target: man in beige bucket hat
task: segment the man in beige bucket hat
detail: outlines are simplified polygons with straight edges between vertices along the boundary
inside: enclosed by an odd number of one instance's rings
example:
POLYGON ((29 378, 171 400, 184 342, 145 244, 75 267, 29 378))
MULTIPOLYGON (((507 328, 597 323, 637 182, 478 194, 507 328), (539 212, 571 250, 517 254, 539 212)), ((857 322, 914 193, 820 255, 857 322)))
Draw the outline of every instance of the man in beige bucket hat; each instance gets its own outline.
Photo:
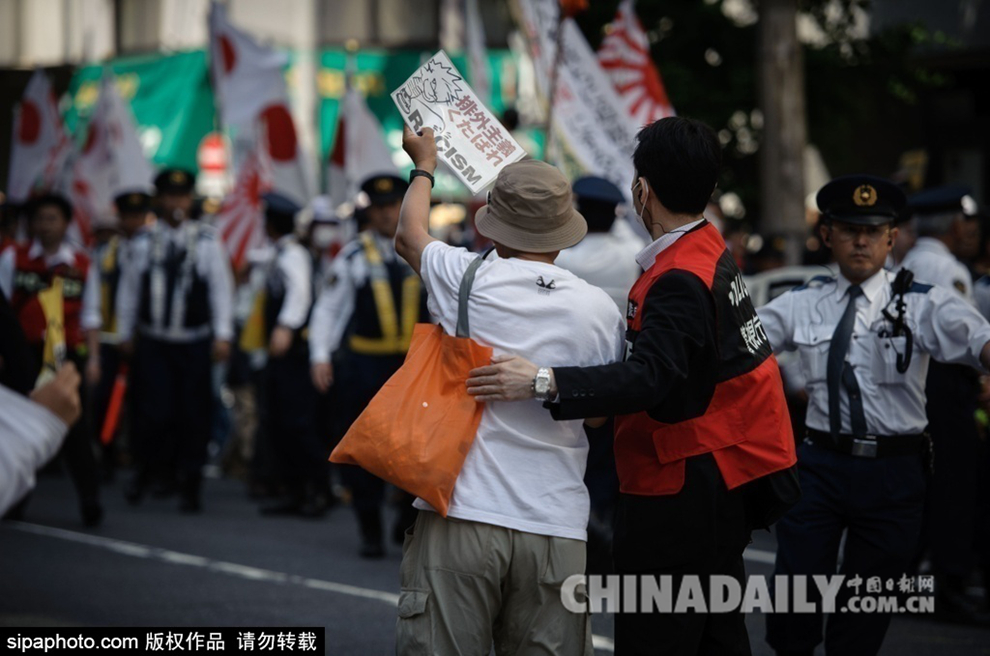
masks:
MULTIPOLYGON (((417 499, 418 519, 405 538, 396 643, 399 654, 488 654, 494 645, 496 654, 592 654, 590 616, 565 609, 560 589, 569 576, 584 573, 589 500, 583 479, 589 446, 580 421, 554 422, 539 404, 490 403, 486 405, 474 442, 456 483, 446 519, 417 499)), ((577 359, 588 365, 620 361, 624 345, 623 319, 609 296, 553 263, 559 251, 579 243, 588 230, 584 218, 574 209, 569 183, 557 169, 541 161, 525 160, 503 167, 475 223, 479 232, 493 241, 498 257, 489 256, 478 269, 468 302, 471 338, 493 348, 494 354, 523 353, 537 361, 562 364, 577 359)), ((456 330, 460 280, 477 255, 433 239, 428 232, 430 195, 437 154, 432 130, 417 136, 406 128, 403 143, 415 166, 401 212, 395 250, 420 274, 427 290, 430 313, 452 335, 456 330)), ((547 393, 540 382, 537 391, 547 393)))
POLYGON ((547 163, 530 158, 507 166, 501 171, 489 196, 488 203, 477 212, 475 222, 477 231, 497 244, 520 251, 536 253, 556 253, 581 241, 587 233, 587 224, 583 216, 574 208, 570 186, 559 170, 547 163))

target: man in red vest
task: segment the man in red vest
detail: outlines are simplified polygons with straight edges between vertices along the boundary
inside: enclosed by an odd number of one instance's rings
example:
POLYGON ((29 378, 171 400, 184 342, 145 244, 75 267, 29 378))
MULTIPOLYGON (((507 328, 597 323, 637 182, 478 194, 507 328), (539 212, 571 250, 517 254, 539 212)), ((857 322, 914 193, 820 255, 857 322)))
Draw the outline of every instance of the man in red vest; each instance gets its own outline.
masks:
MULTIPOLYGON (((0 256, 0 289, 8 297, 29 345, 33 362, 40 368, 43 361, 48 322, 38 294, 51 288, 56 278, 60 278, 62 282, 64 338, 64 355, 59 346, 57 358, 73 362, 80 372, 84 367, 87 345, 81 318, 84 292, 90 261, 86 254, 65 239, 72 216, 72 206, 62 194, 48 193, 31 200, 27 208, 33 241, 9 247, 0 256)), ((103 512, 98 499, 98 469, 85 416, 71 427, 61 451, 75 484, 80 501, 81 516, 85 525, 94 526, 100 523, 103 512)))
MULTIPOLYGON (((794 441, 778 368, 740 273, 719 232, 703 216, 721 166, 721 148, 715 133, 706 125, 680 116, 657 121, 640 132, 634 158, 636 175, 631 186, 635 209, 654 241, 635 257, 645 272, 631 289, 627 311, 627 360, 619 364, 583 368, 536 365, 519 358, 496 358, 493 365, 473 371, 468 390, 480 401, 543 399, 557 420, 616 414, 615 453, 621 491, 612 550, 617 573, 636 576, 641 591, 646 577, 663 587, 667 575, 677 600, 685 575, 698 576, 707 601, 711 575, 731 576, 744 587, 743 553, 751 529, 771 520, 753 515, 746 484, 793 467, 796 461, 794 441)), ((751 654, 742 613, 655 613, 644 607, 643 612, 623 612, 615 616, 616 654, 751 654)))

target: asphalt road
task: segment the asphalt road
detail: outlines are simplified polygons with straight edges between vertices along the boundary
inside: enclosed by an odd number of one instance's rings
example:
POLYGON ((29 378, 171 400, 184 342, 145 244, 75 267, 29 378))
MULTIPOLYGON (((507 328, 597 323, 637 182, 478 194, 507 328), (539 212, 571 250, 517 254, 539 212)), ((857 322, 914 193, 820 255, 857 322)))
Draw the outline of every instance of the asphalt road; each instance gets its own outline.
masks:
MULTIPOLYGON (((387 559, 367 562, 356 556, 358 541, 354 519, 348 508, 337 508, 323 520, 261 518, 241 483, 227 480, 207 480, 204 513, 198 516, 179 515, 175 499, 147 499, 136 509, 124 504, 120 483, 104 488, 105 524, 93 531, 81 527, 70 483, 65 476, 45 476, 40 481, 23 522, 0 523, 0 626, 86 626, 277 627, 324 626, 328 654, 361 656, 393 653, 400 549, 390 544, 387 559)), ((934 656, 990 654, 990 629, 953 626, 926 619, 902 617, 894 619, 882 655, 934 656)), ((774 545, 770 534, 760 534, 747 557, 749 574, 770 574, 774 545)), ((592 617, 598 655, 611 653, 612 622, 609 615, 592 617)), ((759 656, 773 654, 765 643, 763 618, 757 614, 748 617, 753 653, 759 656)))

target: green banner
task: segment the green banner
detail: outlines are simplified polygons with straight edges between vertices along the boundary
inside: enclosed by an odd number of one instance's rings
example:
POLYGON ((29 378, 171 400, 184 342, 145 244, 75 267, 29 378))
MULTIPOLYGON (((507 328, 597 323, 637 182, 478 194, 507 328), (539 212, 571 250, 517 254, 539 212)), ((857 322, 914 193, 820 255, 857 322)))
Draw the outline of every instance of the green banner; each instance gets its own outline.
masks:
MULTIPOLYGON (((115 77, 118 90, 124 100, 129 102, 135 117, 145 154, 156 167, 174 166, 197 171, 197 148, 203 136, 214 129, 215 113, 208 73, 208 64, 205 51, 193 51, 174 54, 153 54, 115 59, 107 63, 115 77)), ((104 69, 103 64, 78 68, 68 89, 71 103, 64 117, 67 129, 78 137, 78 127, 86 122, 97 100, 100 79, 104 69)))
MULTIPOLYGON (((412 50, 368 50, 355 53, 353 84, 365 97, 370 110, 382 124, 388 145, 394 151, 401 151, 402 119, 390 96, 391 92, 403 84, 435 51, 412 50)), ((324 171, 335 139, 340 102, 346 91, 345 74, 349 54, 343 49, 328 49, 321 53, 317 84, 319 99, 319 134, 320 170, 324 171)), ((491 91, 490 109, 499 119, 505 109, 516 104, 518 66, 509 50, 488 50, 491 91)), ((454 176, 441 168, 436 177, 435 193, 442 196, 464 196, 469 192, 454 176)), ((451 60, 461 73, 468 75, 466 57, 462 54, 451 56, 451 60)), ((544 139, 534 130, 522 130, 540 151, 544 139)))

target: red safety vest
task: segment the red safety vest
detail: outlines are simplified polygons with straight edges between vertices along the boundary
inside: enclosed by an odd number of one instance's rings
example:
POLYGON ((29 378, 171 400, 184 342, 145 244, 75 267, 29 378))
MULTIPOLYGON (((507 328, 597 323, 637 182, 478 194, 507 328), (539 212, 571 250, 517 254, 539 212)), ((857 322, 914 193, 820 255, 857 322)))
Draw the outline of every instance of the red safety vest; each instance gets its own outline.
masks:
POLYGON ((82 299, 90 262, 85 254, 75 251, 73 265, 61 263, 51 268, 47 266, 43 254, 33 258, 29 256, 30 244, 16 245, 14 284, 11 305, 17 315, 29 343, 39 345, 44 343, 47 326, 46 318, 37 297, 38 293, 50 287, 53 279, 57 276, 63 278, 63 305, 66 346, 67 350, 74 350, 85 343, 81 327, 82 299))
POLYGON ((792 466, 797 461, 793 433, 778 366, 738 269, 716 228, 706 223, 684 235, 659 254, 653 266, 641 276, 630 292, 628 326, 632 337, 640 331, 648 291, 661 276, 672 270, 688 271, 704 281, 715 302, 720 361, 715 390, 706 412, 699 417, 671 424, 657 422, 645 412, 615 418, 615 457, 621 492, 636 495, 666 495, 678 493, 684 484, 685 458, 711 452, 729 490, 760 477, 792 466))

